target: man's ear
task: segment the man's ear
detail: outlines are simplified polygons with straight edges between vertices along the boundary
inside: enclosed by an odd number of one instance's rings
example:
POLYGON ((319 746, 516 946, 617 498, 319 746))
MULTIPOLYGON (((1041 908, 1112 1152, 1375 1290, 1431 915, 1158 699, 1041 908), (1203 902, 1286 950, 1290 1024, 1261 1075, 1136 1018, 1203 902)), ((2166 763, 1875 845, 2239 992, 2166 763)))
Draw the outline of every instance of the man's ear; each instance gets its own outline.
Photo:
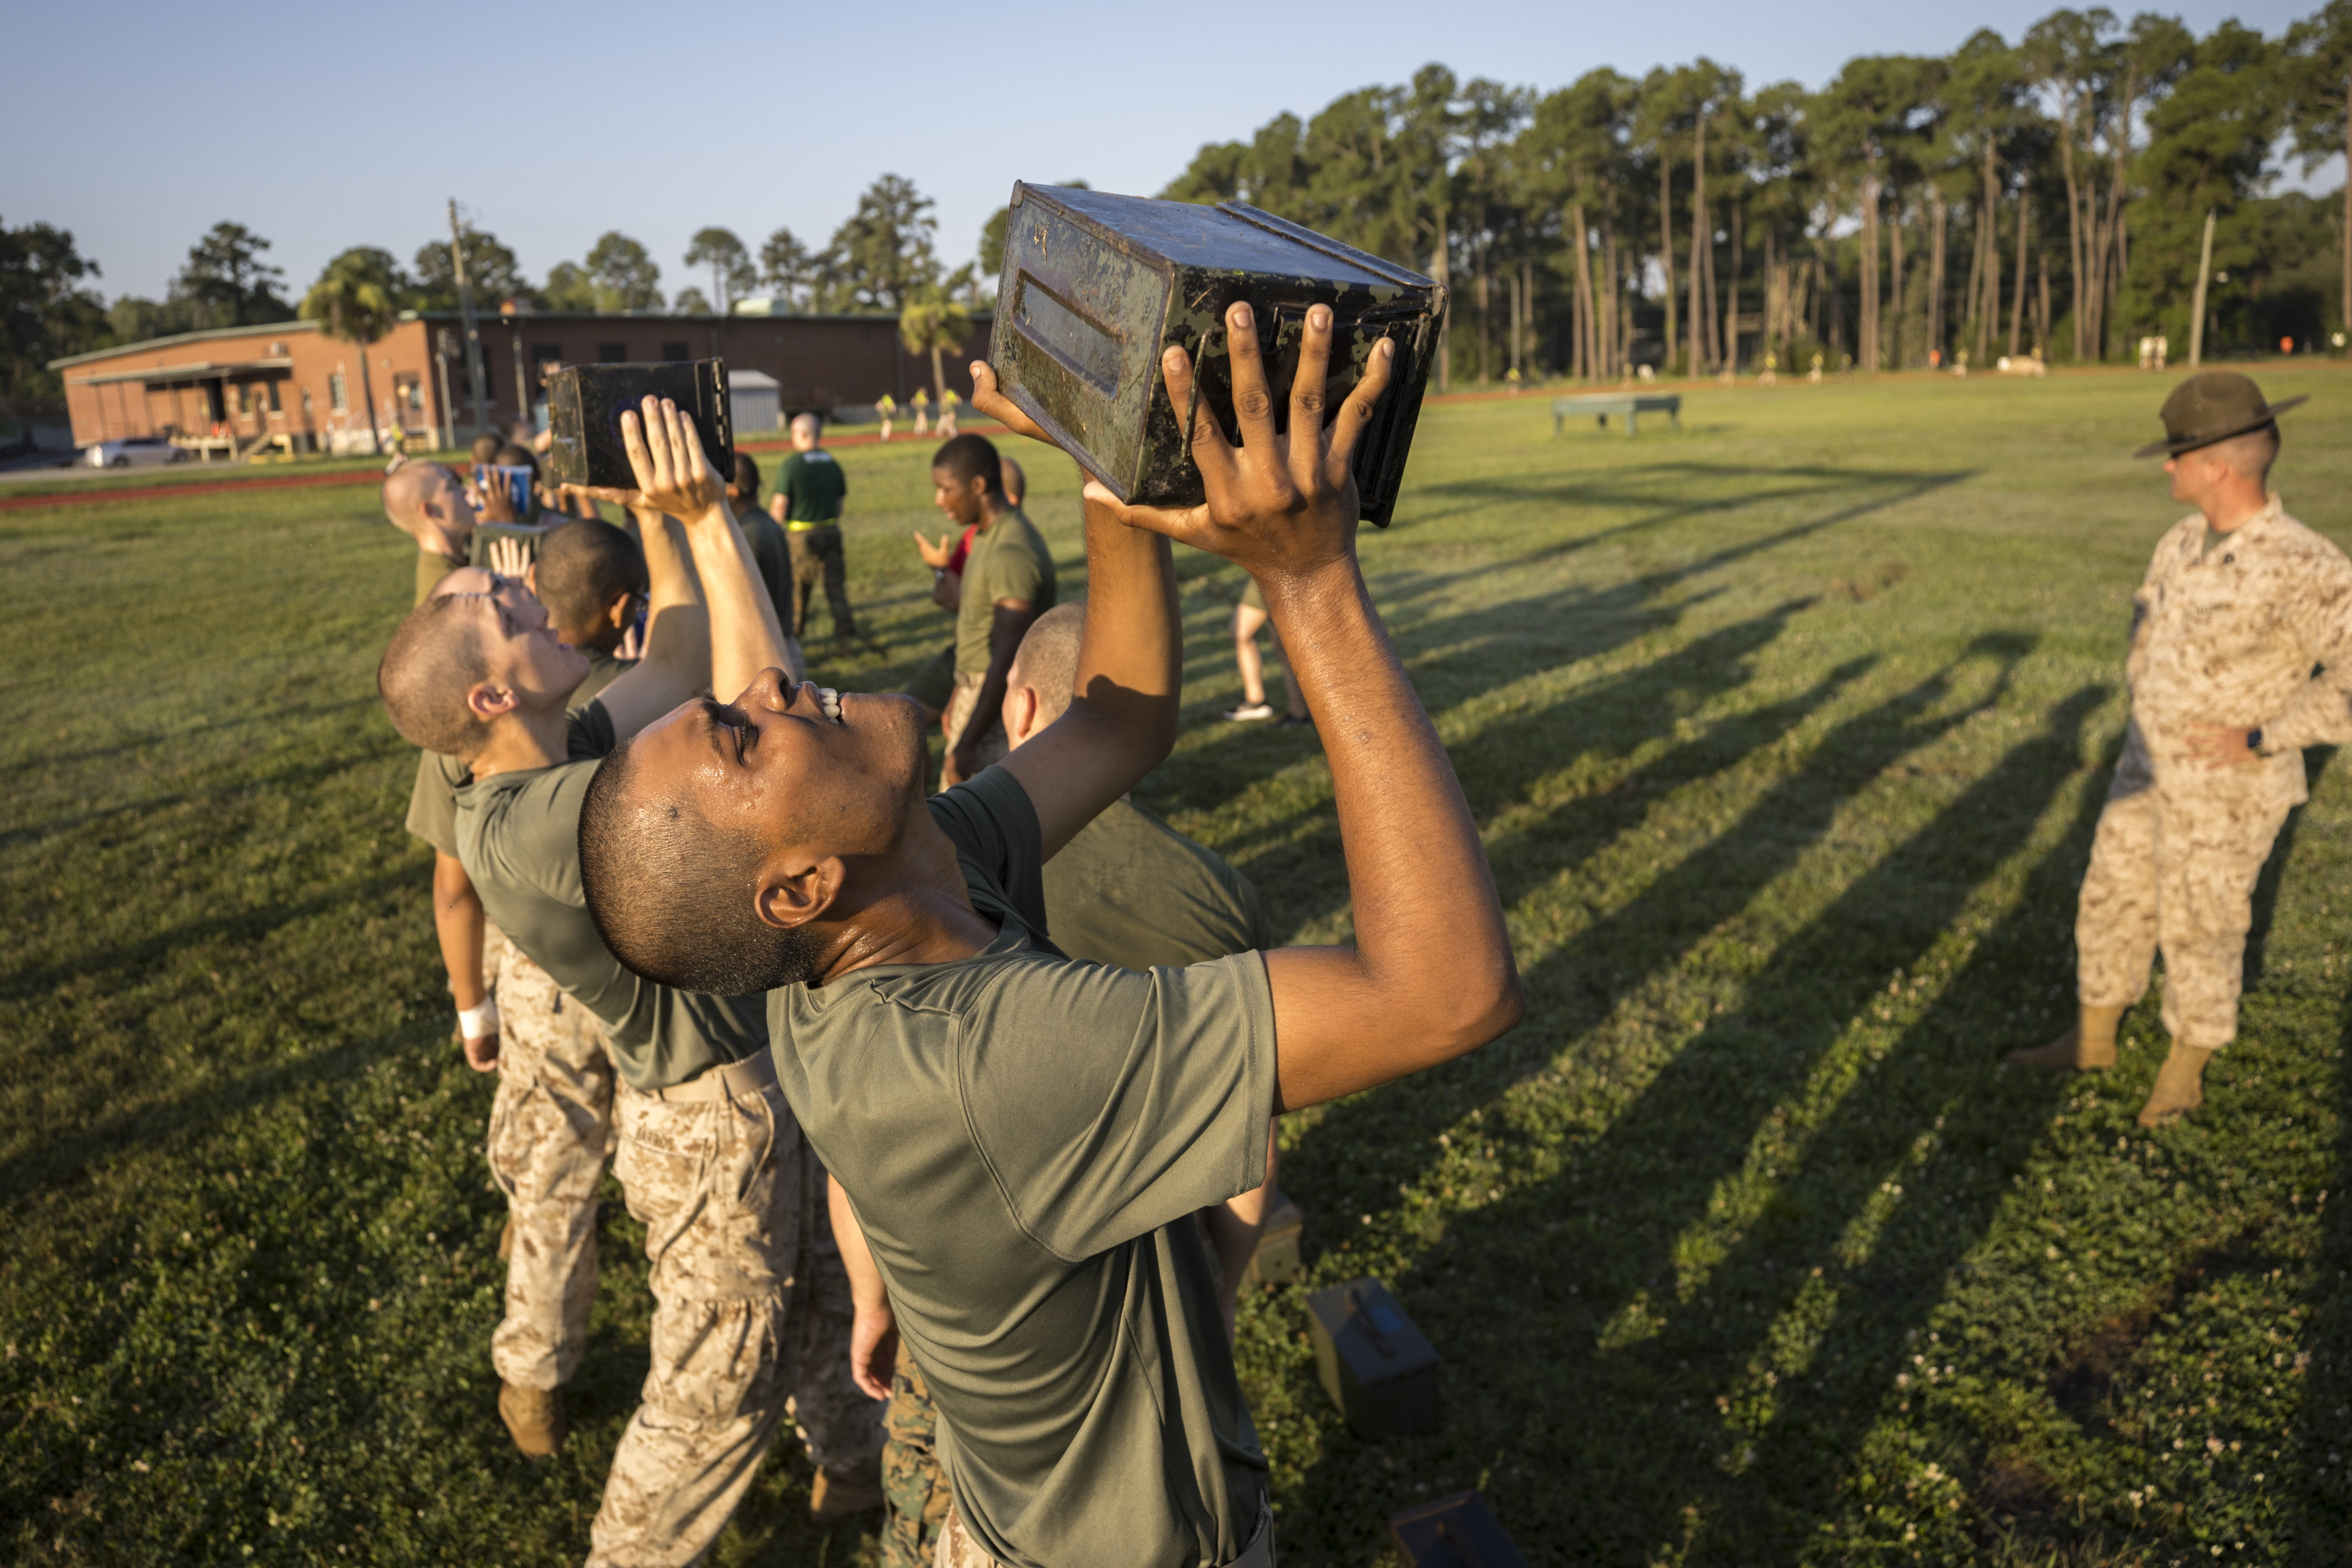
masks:
POLYGON ((493 722, 498 717, 519 707, 519 698, 513 690, 486 681, 475 684, 467 693, 467 705, 475 716, 485 725, 493 722))
POLYGON ((762 924, 780 930, 797 930, 822 917, 833 905, 845 879, 845 870, 839 857, 829 857, 794 870, 793 859, 780 855, 762 867, 755 890, 755 910, 762 924))
POLYGON ((615 630, 625 630, 628 623, 628 610, 635 596, 633 591, 623 591, 615 595, 604 608, 601 622, 615 630))
POLYGON ((1034 727, 1043 702, 1034 685, 1020 685, 1012 686, 1003 696, 1002 709, 1003 726, 1010 747, 1017 748, 1034 735, 1034 727))

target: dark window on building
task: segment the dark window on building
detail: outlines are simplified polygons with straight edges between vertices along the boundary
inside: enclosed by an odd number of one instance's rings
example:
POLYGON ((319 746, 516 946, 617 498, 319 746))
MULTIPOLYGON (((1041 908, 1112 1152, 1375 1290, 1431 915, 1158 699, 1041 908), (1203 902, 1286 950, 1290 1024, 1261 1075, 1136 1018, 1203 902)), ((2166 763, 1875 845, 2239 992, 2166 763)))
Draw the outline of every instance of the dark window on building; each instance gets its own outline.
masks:
POLYGON ((626 344, 618 343, 600 343, 597 350, 599 363, 628 363, 626 344))
POLYGON ((279 382, 274 380, 267 383, 269 413, 282 413, 281 387, 279 382))
POLYGON ((666 361, 675 362, 689 361, 692 357, 688 344, 681 341, 665 342, 662 346, 662 359, 666 361))

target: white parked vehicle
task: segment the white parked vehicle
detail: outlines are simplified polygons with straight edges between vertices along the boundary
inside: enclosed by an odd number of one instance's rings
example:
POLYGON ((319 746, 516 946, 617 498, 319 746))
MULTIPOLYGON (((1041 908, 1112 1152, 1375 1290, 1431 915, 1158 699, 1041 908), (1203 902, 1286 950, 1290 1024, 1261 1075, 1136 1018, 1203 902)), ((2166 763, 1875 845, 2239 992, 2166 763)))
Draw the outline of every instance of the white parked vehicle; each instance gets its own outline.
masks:
POLYGON ((184 462, 189 454, 163 436, 147 436, 97 443, 84 450, 83 461, 89 465, 103 468, 184 462))

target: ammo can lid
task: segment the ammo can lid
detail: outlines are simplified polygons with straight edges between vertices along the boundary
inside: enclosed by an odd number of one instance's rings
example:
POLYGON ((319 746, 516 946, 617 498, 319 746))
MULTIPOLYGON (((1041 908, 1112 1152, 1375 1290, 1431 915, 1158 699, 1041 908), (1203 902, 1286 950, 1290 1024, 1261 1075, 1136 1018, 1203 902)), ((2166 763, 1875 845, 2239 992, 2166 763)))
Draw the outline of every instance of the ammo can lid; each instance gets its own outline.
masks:
POLYGON ((1290 276, 1308 276, 1362 287, 1434 287, 1434 281, 1237 201, 1213 207, 1178 201, 1137 197, 1071 187, 1023 184, 1016 185, 1014 204, 1037 197, 1130 248, 1188 267, 1290 276))

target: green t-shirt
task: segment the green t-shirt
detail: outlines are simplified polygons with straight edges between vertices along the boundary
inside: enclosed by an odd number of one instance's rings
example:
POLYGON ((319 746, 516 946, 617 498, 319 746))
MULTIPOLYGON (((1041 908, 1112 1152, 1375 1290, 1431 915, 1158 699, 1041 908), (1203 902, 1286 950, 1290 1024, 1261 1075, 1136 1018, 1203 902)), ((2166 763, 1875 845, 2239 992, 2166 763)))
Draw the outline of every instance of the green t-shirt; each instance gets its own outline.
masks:
POLYGON ((1003 1564, 1183 1565, 1229 1563, 1249 1543, 1267 1468, 1236 1380, 1216 1297, 1216 1272, 1194 1212, 1261 1185, 1275 1091, 1275 1034, 1269 984, 1258 953, 1143 974, 1062 957, 1043 936, 1039 831, 1029 798, 1008 771, 994 767, 929 802, 935 821, 955 844, 974 909, 1002 928, 984 952, 956 962, 866 967, 820 988, 785 987, 768 998, 776 1065, 785 1097, 824 1166, 844 1186, 889 1290, 902 1338, 926 1377, 942 1418, 939 1448, 962 1518, 981 1545, 1003 1564))
POLYGON ((830 523, 837 519, 848 488, 845 473, 831 454, 820 448, 807 453, 794 453, 781 465, 774 488, 787 497, 789 521, 830 523))
MULTIPOLYGON (((458 853, 456 824, 457 791, 470 779, 470 772, 459 759, 424 751, 420 758, 404 829, 440 852, 455 856, 458 853)), ((567 702, 567 711, 576 715, 617 677, 635 665, 635 661, 623 661, 602 650, 585 649, 591 669, 567 702)))
POLYGON ((962 574, 958 610, 956 674, 984 674, 991 663, 994 603, 1001 599, 1026 600, 1035 614, 1042 615, 1055 603, 1055 565, 1042 536, 1019 507, 1002 513, 987 529, 974 535, 962 574))
POLYGON ((1275 945, 1255 884, 1215 852, 1181 834, 1149 810, 1123 799, 1104 810, 1043 867, 1049 928, 1057 946, 1071 957, 1141 971, 1160 966, 1186 966, 1275 945))
POLYGON ((789 549, 784 529, 763 510, 754 507, 739 515, 739 523, 783 629, 790 631, 793 578, 789 549))
POLYGON ((605 947, 584 904, 577 843, 581 803, 598 762, 615 745, 612 724, 600 700, 572 716, 566 763, 502 774, 466 784, 457 792, 458 853, 490 920, 528 956, 604 1024, 621 1076, 635 1088, 651 1091, 680 1084, 717 1063, 748 1059, 766 1043, 763 997, 728 998, 678 991, 646 980, 625 968, 605 947))
POLYGON ((444 576, 453 571, 464 569, 469 564, 467 559, 445 556, 434 551, 419 549, 416 565, 414 605, 423 605, 444 576))

